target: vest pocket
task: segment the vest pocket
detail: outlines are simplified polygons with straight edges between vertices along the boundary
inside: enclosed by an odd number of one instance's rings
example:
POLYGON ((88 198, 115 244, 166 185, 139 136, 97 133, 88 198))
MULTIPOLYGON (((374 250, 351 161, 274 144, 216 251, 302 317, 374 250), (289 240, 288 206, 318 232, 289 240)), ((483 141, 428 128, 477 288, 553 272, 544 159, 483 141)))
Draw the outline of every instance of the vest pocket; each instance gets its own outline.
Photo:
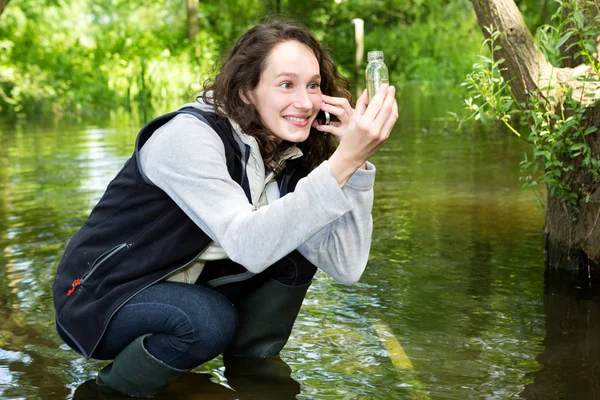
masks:
POLYGON ((129 247, 128 243, 123 243, 114 247, 101 255, 97 258, 89 269, 85 272, 81 278, 80 284, 84 284, 87 279, 102 265, 111 258, 113 257, 122 250, 129 247))

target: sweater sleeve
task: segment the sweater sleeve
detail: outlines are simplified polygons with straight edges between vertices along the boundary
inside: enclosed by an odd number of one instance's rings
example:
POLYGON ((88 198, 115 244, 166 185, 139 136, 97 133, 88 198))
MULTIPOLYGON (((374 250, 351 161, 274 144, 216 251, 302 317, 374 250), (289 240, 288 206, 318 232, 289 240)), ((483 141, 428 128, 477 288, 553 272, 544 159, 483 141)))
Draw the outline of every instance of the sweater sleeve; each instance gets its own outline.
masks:
MULTIPOLYGON (((231 260, 240 264, 252 272, 258 273, 300 246, 328 225, 353 209, 352 196, 342 190, 328 168, 327 162, 323 163, 298 183, 294 192, 266 206, 253 210, 240 186, 232 180, 227 170, 223 143, 217 134, 206 124, 189 115, 179 115, 156 131, 140 151, 141 166, 148 179, 167 193, 174 201, 208 236, 223 248, 231 260)), ((340 275, 333 277, 343 282, 347 278, 340 275)))
POLYGON ((367 163, 367 170, 357 170, 345 186, 343 190, 347 197, 352 203, 352 210, 323 228, 299 247, 298 251, 310 261, 336 280, 345 284, 354 284, 359 280, 366 267, 370 251, 372 230, 373 225, 371 213, 373 204, 373 189, 376 169, 373 164, 367 163))

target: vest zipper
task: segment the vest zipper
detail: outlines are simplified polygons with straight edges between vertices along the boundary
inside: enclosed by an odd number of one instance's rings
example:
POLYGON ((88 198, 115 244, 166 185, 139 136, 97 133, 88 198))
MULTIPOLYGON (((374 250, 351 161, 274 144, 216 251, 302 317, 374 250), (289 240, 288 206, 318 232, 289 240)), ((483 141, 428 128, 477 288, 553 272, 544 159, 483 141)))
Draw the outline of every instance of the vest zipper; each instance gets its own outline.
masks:
POLYGON ((244 160, 241 160, 242 156, 238 156, 242 162, 243 167, 242 182, 246 179, 247 179, 247 165, 250 155, 251 149, 249 145, 245 144, 244 143, 245 149, 244 160))
MULTIPOLYGON (((257 209, 260 208, 259 203, 261 203, 261 199, 266 195, 267 186, 274 181, 276 181, 278 174, 276 174, 272 171, 271 170, 264 179, 263 182, 263 188, 259 197, 255 203, 252 206, 253 211, 259 210, 257 209)), ((278 167, 281 167, 286 161, 286 159, 282 159, 278 161, 278 167)), ((280 174, 283 170, 283 169, 279 172, 280 174)))
POLYGON ((72 286, 67 293, 67 296, 71 296, 79 286, 80 286, 102 265, 109 259, 117 253, 123 249, 131 245, 124 243, 119 245, 118 245, 106 252, 99 256, 92 264, 91 268, 83 274, 81 278, 78 278, 73 281, 72 286))
POLYGON ((93 265, 93 267, 84 274, 81 279, 82 284, 103 264, 121 250, 130 246, 126 242, 116 246, 112 249, 97 258, 93 265))

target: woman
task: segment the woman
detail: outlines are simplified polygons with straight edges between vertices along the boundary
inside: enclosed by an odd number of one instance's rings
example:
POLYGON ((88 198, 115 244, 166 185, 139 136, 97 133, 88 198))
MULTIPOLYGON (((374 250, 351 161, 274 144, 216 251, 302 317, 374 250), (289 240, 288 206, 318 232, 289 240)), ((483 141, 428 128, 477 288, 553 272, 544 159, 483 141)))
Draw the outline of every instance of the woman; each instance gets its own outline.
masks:
POLYGON ((341 283, 352 284, 359 280, 368 259, 372 226, 371 213, 375 168, 367 161, 388 137, 398 116, 394 87, 382 86, 368 107, 365 93, 352 110, 345 80, 337 73, 333 60, 306 29, 294 23, 278 21, 253 27, 238 40, 215 79, 196 102, 150 122, 139 132, 133 155, 111 183, 82 228, 72 238, 59 265, 53 288, 58 333, 68 345, 86 357, 114 361, 98 373, 97 384, 130 396, 147 397, 157 394, 169 381, 217 356, 265 358, 277 355, 286 342, 317 267, 341 283), (327 111, 339 121, 329 125, 316 118, 321 111, 327 111), (339 140, 337 150, 331 143, 331 134, 339 140))

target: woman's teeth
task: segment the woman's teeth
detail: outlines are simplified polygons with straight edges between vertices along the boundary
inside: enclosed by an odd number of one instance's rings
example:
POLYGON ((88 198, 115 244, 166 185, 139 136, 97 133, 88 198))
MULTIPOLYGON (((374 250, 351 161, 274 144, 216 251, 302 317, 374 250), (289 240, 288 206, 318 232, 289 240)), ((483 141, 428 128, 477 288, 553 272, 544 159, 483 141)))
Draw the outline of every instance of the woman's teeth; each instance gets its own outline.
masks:
POLYGON ((286 116, 284 118, 293 122, 303 122, 307 120, 307 118, 303 118, 295 117, 286 116))

